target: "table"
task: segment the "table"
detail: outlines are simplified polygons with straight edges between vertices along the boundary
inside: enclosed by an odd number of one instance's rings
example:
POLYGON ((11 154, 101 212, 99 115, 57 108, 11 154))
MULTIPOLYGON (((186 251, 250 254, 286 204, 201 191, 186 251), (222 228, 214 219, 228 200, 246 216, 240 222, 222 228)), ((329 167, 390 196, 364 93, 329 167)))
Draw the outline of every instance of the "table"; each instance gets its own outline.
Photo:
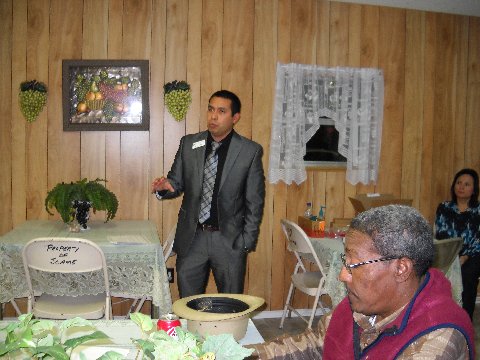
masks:
MULTIPOLYGON (((22 224, 0 238, 0 303, 5 303, 15 298, 26 297, 28 293, 21 254, 23 246, 30 240, 37 237, 78 237, 90 240, 98 244, 105 254, 109 276, 110 289, 112 296, 127 297, 138 297, 146 295, 151 297, 155 313, 161 314, 171 312, 172 302, 163 254, 156 227, 153 222, 144 220, 114 220, 107 223, 100 221, 89 221, 89 230, 73 233, 69 231, 67 225, 60 221, 38 220, 31 220, 22 224)), ((64 281, 67 274, 54 274, 59 277, 54 281, 45 281, 44 287, 48 287, 48 291, 57 295, 83 295, 100 293, 104 287, 101 276, 92 272, 87 281, 82 277, 82 281, 74 280, 69 277, 69 282, 64 281)))
MULTIPOLYGON (((325 289, 332 299, 332 306, 336 306, 346 295, 346 289, 342 282, 337 279, 343 265, 340 259, 340 254, 344 251, 343 238, 316 238, 310 237, 311 242, 323 266, 327 270, 327 275, 325 283, 325 289)), ((461 296, 463 289, 461 275, 461 268, 459 260, 457 256, 445 275, 450 280, 452 287, 452 296, 455 301, 461 305, 461 296)))
MULTIPOLYGON (((79 327, 67 329, 66 338, 76 337, 88 334, 95 330, 102 331, 110 337, 109 339, 94 340, 82 345, 78 346, 72 354, 71 359, 80 359, 80 351, 89 359, 96 359, 109 350, 115 351, 121 353, 125 359, 140 359, 139 351, 132 342, 132 339, 140 339, 142 336, 140 328, 131 320, 93 320, 93 327, 79 327)), ((251 319, 248 320, 247 331, 245 337, 238 342, 241 346, 262 343, 265 341, 251 319)), ((0 321, 0 329, 6 326, 13 321, 0 321)), ((187 325, 187 320, 181 319, 182 327, 186 329, 187 325)), ((4 341, 5 333, 0 333, 0 341, 4 341)), ((62 321, 55 321, 60 325, 62 321)))

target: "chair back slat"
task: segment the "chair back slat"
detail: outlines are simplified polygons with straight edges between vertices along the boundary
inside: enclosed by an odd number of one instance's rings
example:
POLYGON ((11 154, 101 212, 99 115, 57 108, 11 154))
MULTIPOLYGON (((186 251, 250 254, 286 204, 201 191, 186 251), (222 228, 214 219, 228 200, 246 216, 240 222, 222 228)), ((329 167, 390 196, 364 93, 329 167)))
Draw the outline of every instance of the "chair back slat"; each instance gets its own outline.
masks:
POLYGON ((314 263, 318 267, 320 271, 324 274, 324 270, 322 265, 319 259, 317 254, 314 249, 309 238, 302 228, 297 224, 291 221, 286 219, 282 219, 281 224, 287 240, 288 244, 288 250, 295 253, 299 261, 302 261, 299 259, 305 258, 314 263))
POLYGON ((69 273, 88 272, 101 270, 105 264, 104 256, 102 250, 95 244, 87 240, 78 238, 37 238, 26 244, 23 250, 23 255, 24 259, 30 268, 37 270, 49 272, 58 272, 69 273))

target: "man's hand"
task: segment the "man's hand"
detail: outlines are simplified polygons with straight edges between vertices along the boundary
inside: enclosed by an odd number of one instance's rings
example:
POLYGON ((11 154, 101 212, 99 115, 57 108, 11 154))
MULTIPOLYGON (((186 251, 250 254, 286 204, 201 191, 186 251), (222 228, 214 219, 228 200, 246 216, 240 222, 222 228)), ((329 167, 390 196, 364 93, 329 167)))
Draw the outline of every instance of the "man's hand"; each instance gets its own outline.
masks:
POLYGON ((170 192, 174 192, 174 189, 170 183, 168 179, 162 176, 163 177, 157 178, 153 181, 151 186, 152 190, 151 189, 152 193, 156 193, 158 191, 166 190, 170 192))

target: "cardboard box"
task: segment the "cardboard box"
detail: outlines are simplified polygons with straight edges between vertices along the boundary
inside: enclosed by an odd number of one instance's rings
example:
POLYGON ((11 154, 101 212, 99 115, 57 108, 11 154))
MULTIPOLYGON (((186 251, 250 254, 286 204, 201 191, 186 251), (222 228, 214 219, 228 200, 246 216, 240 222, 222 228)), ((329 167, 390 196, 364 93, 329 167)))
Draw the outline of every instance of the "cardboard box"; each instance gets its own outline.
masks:
POLYGON ((325 229, 325 222, 323 219, 322 221, 318 220, 312 220, 304 216, 298 216, 298 224, 305 232, 308 236, 313 237, 317 235, 319 233, 323 233, 325 229))
POLYGON ((357 214, 371 208, 392 204, 399 204, 411 206, 412 204, 412 199, 404 199, 398 198, 390 194, 358 194, 354 197, 349 197, 350 200, 357 214))

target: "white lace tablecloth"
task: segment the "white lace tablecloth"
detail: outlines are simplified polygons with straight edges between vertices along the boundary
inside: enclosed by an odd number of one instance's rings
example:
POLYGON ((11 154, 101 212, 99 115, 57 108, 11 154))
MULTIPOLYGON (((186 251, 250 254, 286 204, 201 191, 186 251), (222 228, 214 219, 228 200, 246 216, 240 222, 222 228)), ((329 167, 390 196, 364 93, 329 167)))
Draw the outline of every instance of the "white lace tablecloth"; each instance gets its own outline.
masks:
MULTIPOLYGON (((160 314, 171 312, 171 297, 163 254, 155 224, 150 221, 143 221, 119 220, 106 223, 99 221, 90 221, 88 224, 91 229, 77 233, 69 232, 66 224, 59 221, 39 220, 32 220, 24 223, 0 238, 0 303, 7 302, 14 298, 26 297, 28 292, 21 255, 22 248, 30 240, 37 237, 78 237, 90 240, 98 244, 105 253, 109 276, 110 289, 113 296, 138 297, 144 295, 151 296, 153 305, 157 307, 160 314)), ((58 274, 48 274, 40 277, 34 275, 33 280, 53 294, 74 296, 101 293, 103 286, 101 273, 94 272, 80 275, 58 274)))
MULTIPOLYGON (((342 266, 340 255, 344 250, 342 239, 324 238, 310 238, 313 246, 322 264, 327 271, 327 275, 325 284, 325 288, 332 300, 332 305, 335 306, 346 296, 346 289, 342 282, 338 280, 338 276, 341 270, 342 266)), ((461 269, 458 256, 445 275, 449 279, 452 286, 452 296, 455 301, 461 305, 461 296, 463 289, 461 275, 461 269)))
POLYGON ((340 259, 340 255, 344 250, 342 239, 328 238, 310 238, 313 247, 322 265, 327 273, 325 283, 325 290, 329 295, 332 301, 332 306, 335 307, 346 295, 346 289, 342 282, 337 279, 342 266, 342 263, 340 259))

